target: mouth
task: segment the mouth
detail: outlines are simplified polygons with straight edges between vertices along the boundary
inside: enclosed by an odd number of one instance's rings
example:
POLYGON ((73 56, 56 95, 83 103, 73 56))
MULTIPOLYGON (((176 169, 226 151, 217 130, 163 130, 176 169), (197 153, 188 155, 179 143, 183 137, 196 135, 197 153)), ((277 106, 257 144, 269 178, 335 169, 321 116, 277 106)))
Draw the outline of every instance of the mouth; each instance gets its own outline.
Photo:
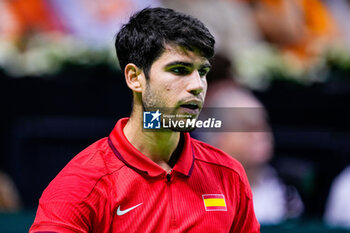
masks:
POLYGON ((187 108, 192 110, 196 110, 199 109, 199 105, 197 104, 192 103, 188 104, 185 104, 179 105, 183 108, 187 108))
POLYGON ((188 101, 190 102, 186 102, 180 105, 180 108, 184 110, 186 113, 194 115, 198 115, 201 109, 201 102, 199 101, 188 101))

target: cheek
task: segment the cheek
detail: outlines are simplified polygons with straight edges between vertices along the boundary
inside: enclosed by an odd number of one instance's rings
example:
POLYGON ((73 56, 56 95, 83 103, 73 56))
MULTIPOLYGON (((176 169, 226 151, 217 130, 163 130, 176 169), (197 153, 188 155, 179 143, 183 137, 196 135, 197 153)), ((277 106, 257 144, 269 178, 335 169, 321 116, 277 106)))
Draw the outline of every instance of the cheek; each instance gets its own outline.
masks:
POLYGON ((165 89, 168 93, 172 88, 170 87, 172 86, 168 84, 168 85, 165 86, 165 89))
POLYGON ((207 89, 208 87, 206 78, 204 78, 203 81, 203 89, 201 95, 202 93, 204 99, 206 97, 207 89))
POLYGON ((205 87, 205 91, 207 88, 207 79, 205 78, 203 78, 203 86, 205 87))
POLYGON ((164 90, 167 94, 172 95, 178 95, 178 93, 182 90, 184 90, 184 87, 182 83, 178 82, 178 80, 173 80, 168 82, 163 85, 163 92, 164 90))

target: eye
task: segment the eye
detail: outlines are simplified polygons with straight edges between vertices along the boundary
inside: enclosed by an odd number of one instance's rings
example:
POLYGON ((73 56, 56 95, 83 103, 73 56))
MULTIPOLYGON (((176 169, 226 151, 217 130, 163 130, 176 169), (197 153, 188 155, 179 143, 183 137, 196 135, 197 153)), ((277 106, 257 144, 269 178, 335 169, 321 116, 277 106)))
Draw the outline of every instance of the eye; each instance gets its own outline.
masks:
POLYGON ((174 67, 170 69, 171 72, 177 75, 185 75, 190 74, 191 71, 187 68, 182 66, 177 66, 179 67, 174 67))
POLYGON ((202 68, 198 70, 199 75, 202 77, 207 75, 209 71, 209 68, 202 68))

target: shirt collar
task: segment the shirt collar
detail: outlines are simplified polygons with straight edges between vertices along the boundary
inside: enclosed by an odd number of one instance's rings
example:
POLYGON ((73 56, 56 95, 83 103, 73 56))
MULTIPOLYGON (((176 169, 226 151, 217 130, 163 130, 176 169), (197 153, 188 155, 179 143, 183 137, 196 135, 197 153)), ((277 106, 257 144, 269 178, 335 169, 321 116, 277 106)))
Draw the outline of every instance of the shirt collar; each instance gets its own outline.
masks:
MULTIPOLYGON (((139 172, 148 174, 153 177, 161 175, 166 173, 164 169, 150 159, 139 151, 129 142, 124 133, 123 130, 129 118, 123 118, 119 120, 110 134, 108 140, 109 145, 116 156, 124 163, 129 167, 139 172)), ((182 174, 188 177, 192 174, 193 169, 194 165, 194 154, 192 146, 191 139, 189 133, 184 133, 184 143, 182 151, 178 160, 172 170, 182 174)))

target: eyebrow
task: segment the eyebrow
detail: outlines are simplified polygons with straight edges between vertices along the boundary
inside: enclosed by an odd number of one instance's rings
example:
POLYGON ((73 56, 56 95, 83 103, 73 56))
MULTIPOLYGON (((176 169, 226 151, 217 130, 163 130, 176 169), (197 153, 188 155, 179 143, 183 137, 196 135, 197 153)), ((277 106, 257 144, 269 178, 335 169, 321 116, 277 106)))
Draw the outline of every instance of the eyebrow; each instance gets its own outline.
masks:
MULTIPOLYGON (((193 64, 191 63, 179 61, 176 61, 169 63, 165 66, 167 67, 176 65, 180 65, 184 66, 191 67, 193 68, 193 64)), ((209 63, 205 63, 201 65, 200 68, 211 68, 211 64, 209 63)))

